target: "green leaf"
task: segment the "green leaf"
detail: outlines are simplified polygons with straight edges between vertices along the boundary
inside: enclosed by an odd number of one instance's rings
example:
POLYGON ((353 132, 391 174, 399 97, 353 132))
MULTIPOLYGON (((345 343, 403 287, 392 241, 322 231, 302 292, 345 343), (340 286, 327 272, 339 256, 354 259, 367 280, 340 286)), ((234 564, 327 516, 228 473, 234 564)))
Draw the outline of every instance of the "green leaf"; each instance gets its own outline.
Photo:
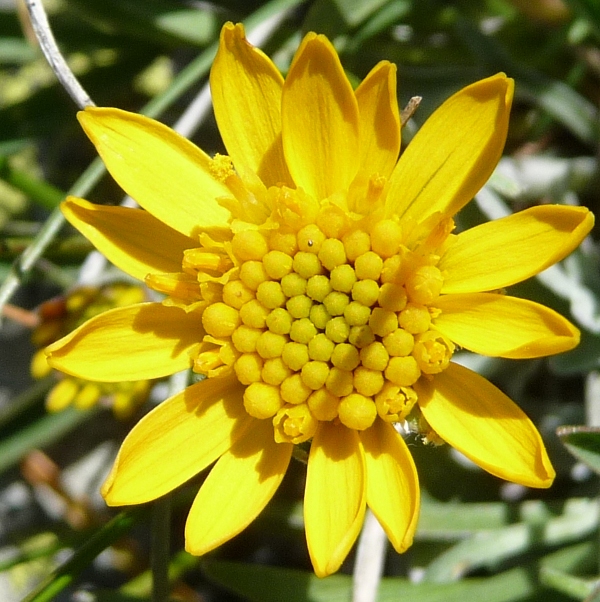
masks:
MULTIPOLYGON (((202 565, 207 576, 218 583, 253 602, 279 602, 284 599, 288 602, 346 602, 351 599, 352 589, 352 577, 344 575, 333 575, 324 579, 317 578, 314 574, 290 569, 216 561, 204 561, 202 565)), ((523 599, 535 593, 537 587, 525 568, 518 568, 487 578, 466 579, 458 583, 446 584, 420 583, 415 584, 404 578, 382 578, 379 590, 378 602, 397 602, 401 600, 410 600, 410 602, 463 602, 467 600, 484 600, 488 602, 506 602, 523 599)))
POLYGON ((576 426, 561 426, 556 431, 557 435, 570 453, 599 475, 600 473, 600 427, 576 426))
POLYGON ((586 599, 586 602, 590 602, 598 599, 594 596, 590 600, 589 596, 599 591, 600 579, 586 579, 571 575, 563 571, 552 568, 542 568, 540 571, 540 582, 547 587, 554 589, 573 598, 582 600, 586 599))

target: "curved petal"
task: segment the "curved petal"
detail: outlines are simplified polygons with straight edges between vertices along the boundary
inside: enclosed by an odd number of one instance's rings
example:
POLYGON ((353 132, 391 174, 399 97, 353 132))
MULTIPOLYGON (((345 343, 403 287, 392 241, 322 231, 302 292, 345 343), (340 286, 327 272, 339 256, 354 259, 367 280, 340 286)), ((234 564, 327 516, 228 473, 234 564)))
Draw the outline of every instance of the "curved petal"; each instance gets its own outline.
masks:
POLYGON ((414 386, 417 392, 419 405, 425 418, 431 426, 443 439, 485 470, 503 479, 530 487, 547 488, 552 484, 555 474, 538 431, 522 410, 503 393, 483 377, 457 364, 451 363, 447 370, 436 376, 432 381, 421 379, 414 386))
POLYGON ((191 367, 190 351, 201 342, 204 335, 200 314, 192 312, 188 313, 178 307, 168 307, 158 303, 144 303, 110 310, 92 318, 71 333, 46 348, 49 364, 54 368, 71 375, 91 380, 110 382, 150 379, 163 377, 191 367))
POLYGON ((67 220, 85 236, 102 253, 115 265, 133 277, 142 280, 150 273, 168 273, 181 271, 184 250, 199 246, 194 240, 170 228, 145 211, 140 209, 95 205, 83 199, 68 197, 66 201, 61 205, 61 209, 67 220))
POLYGON ((396 551, 401 553, 411 546, 418 521, 420 506, 420 492, 417 471, 412 457, 405 442, 392 425, 377 419, 372 427, 360 433, 365 453, 367 476, 367 503, 384 529, 396 551))
POLYGON ((110 474, 102 488, 102 494, 110 506, 137 504, 153 500, 171 491, 204 469, 230 448, 247 429, 253 420, 245 411, 242 403, 243 387, 234 379, 207 379, 193 385, 162 403, 141 419, 124 440, 110 474))
POLYGON ((556 205, 545 205, 533 207, 509 216, 474 227, 456 236, 441 259, 438 267, 445 273, 442 293, 462 293, 488 291, 512 285, 531 277, 564 258, 574 250, 593 227, 595 217, 587 208, 556 205))
POLYGON ((223 454, 211 470, 194 501, 188 516, 185 529, 186 549, 190 554, 201 555, 215 548, 244 530, 256 518, 273 496, 285 474, 291 457, 293 445, 288 443, 277 444, 274 440, 272 422, 267 420, 254 420, 250 429, 223 454))
POLYGON ((164 125, 147 117, 113 108, 89 107, 77 114, 80 123, 115 180, 125 191, 156 218, 183 234, 190 236, 197 235, 201 230, 216 226, 221 227, 227 224, 230 213, 217 203, 216 199, 229 194, 227 187, 211 175, 210 167, 211 159, 191 142, 164 125))
POLYGON ((347 190, 358 170, 360 157, 359 150, 359 121, 357 101, 334 48, 325 36, 309 33, 304 38, 295 56, 284 84, 282 99, 282 118, 283 144, 286 161, 295 184, 318 200, 323 199, 340 190, 347 190))
POLYGON ((461 89, 447 100, 430 116, 403 153, 391 177, 386 204, 387 215, 397 214, 414 223, 421 223, 437 211, 449 217, 458 212, 475 194, 489 178, 501 155, 505 142, 514 86, 513 81, 501 73, 461 89))
POLYGON ((441 296, 436 302, 436 307, 441 310, 441 314, 433 320, 436 328, 443 334, 460 346, 483 355, 516 359, 534 358, 557 354, 574 348, 579 343, 580 333, 568 320, 549 308, 528 300, 491 293, 474 293, 469 294, 441 296))
POLYGON ((267 187, 277 184, 292 185, 283 152, 281 133, 281 100, 283 77, 269 58, 258 49, 250 45, 245 38, 243 25, 227 23, 222 27, 219 48, 211 70, 210 83, 215 115, 220 132, 230 157, 236 166, 244 165, 259 175, 267 187))
POLYGON ((401 129, 396 87, 396 66, 386 61, 381 61, 368 74, 355 91, 355 95, 358 103, 360 130, 360 170, 368 175, 377 174, 389 177, 397 161, 400 148, 400 133, 401 129))
POLYGON ((312 442, 309 457, 304 505, 304 514, 307 542, 312 563, 317 576, 324 577, 334 572, 339 568, 355 541, 363 522, 365 510, 365 464, 364 453, 357 432, 340 425, 322 421, 312 442))

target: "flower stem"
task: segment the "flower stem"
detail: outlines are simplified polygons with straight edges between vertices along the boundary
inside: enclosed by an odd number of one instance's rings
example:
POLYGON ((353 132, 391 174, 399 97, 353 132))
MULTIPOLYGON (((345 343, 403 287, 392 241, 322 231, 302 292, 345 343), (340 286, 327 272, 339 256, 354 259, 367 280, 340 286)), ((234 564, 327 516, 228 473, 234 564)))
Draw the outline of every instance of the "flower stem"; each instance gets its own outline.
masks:
POLYGON ((152 545, 151 566, 153 581, 152 602, 168 602, 170 587, 169 582, 170 527, 171 507, 171 500, 170 495, 168 495, 154 502, 152 513, 152 545))

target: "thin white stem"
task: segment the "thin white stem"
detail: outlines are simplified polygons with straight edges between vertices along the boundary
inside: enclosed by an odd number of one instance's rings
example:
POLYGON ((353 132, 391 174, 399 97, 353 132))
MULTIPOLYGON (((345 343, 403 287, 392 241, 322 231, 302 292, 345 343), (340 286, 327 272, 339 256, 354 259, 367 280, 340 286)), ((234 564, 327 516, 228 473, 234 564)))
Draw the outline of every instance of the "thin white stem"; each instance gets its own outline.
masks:
POLYGON ((363 526, 359 539, 353 575, 353 587, 352 602, 376 602, 379 585, 383 572, 387 543, 387 537, 377 519, 369 509, 367 509, 363 526))
POLYGON ((81 85, 66 62, 58 47, 50 27, 44 7, 41 0, 25 0, 26 5, 34 32, 46 59, 62 85, 80 109, 83 109, 88 106, 94 106, 93 102, 81 85))

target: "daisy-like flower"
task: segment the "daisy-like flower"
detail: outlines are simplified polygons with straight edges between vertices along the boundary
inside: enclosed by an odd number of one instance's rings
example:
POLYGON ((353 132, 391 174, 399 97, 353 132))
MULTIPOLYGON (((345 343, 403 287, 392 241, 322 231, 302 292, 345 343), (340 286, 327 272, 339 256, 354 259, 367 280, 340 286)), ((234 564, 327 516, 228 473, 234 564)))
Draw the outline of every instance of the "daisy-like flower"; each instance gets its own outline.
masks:
POLYGON ((229 155, 212 158, 159 122, 111 108, 87 108, 78 118, 114 178, 145 210, 98 206, 70 197, 62 208, 68 219, 119 267, 168 297, 163 301, 112 310, 94 318, 48 349, 50 363, 61 371, 87 378, 112 381, 162 377, 189 367, 206 378, 164 402, 142 419, 125 440, 102 491, 109 505, 139 504, 165 495, 216 461, 194 500, 186 523, 186 547, 192 554, 204 554, 243 530, 267 504, 284 476, 295 444, 310 442, 304 510, 308 548, 316 574, 323 577, 337 570, 357 537, 368 504, 399 553, 411 545, 419 512, 419 485, 412 457, 393 424, 417 416, 429 439, 446 441, 493 475, 531 487, 549 487, 555 475, 536 427, 509 398, 478 374, 450 361, 456 346, 489 356, 530 359, 569 350, 579 342, 578 330, 549 308, 498 292, 537 273, 568 255, 589 231, 594 218, 584 207, 538 206, 454 236, 452 218, 486 182, 503 151, 514 84, 501 73, 473 84, 453 95, 428 119, 399 159, 400 135, 395 66, 383 60, 354 91, 329 40, 310 32, 299 46, 285 80, 268 57, 247 43, 241 25, 226 24, 211 74, 211 88, 217 122, 229 155))
MULTIPOLYGON (((39 323, 32 334, 32 342, 37 347, 44 347, 64 336, 92 317, 110 309, 142 302, 145 297, 143 286, 135 284, 114 282, 100 286, 79 286, 70 291, 66 295, 52 299, 42 304, 38 311, 39 323)), ((117 382, 96 382, 71 376, 60 374, 57 382, 49 392, 46 398, 46 409, 50 412, 57 412, 72 406, 78 409, 88 409, 100 402, 110 406, 115 416, 120 419, 128 419, 148 398, 152 383, 148 380, 117 382)), ((44 349, 39 349, 33 356, 30 370, 33 378, 40 379, 52 374, 52 368, 48 363, 44 349)))

